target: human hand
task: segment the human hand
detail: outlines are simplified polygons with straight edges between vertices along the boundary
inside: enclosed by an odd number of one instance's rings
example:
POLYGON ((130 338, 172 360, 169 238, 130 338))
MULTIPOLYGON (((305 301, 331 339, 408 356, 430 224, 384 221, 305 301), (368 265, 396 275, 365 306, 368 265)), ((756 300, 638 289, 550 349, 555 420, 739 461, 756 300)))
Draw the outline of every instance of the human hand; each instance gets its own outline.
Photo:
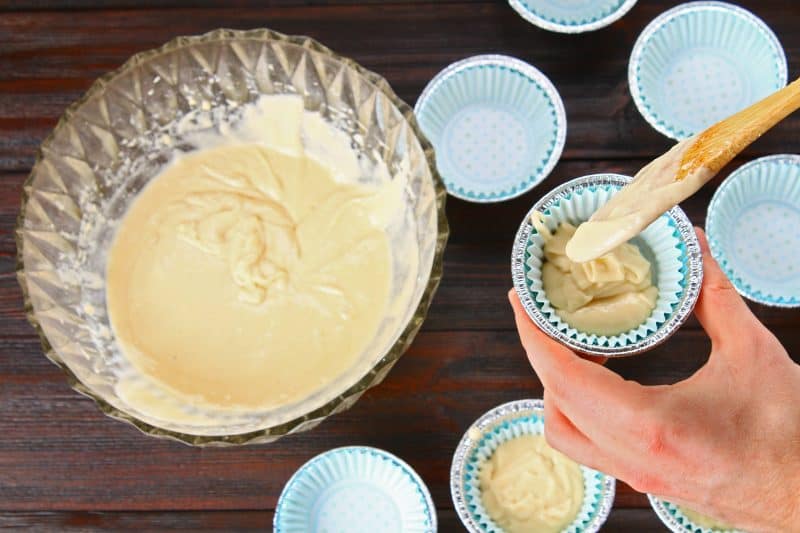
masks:
POLYGON ((749 531, 798 531, 800 527, 800 366, 794 363, 778 340, 753 315, 710 254, 704 232, 697 230, 704 256, 704 284, 694 313, 713 342, 709 361, 691 377, 674 385, 646 386, 625 379, 601 365, 580 357, 539 330, 530 320, 513 290, 509 293, 521 342, 545 389, 545 435, 550 445, 578 462, 614 476, 641 492, 648 492, 749 531))

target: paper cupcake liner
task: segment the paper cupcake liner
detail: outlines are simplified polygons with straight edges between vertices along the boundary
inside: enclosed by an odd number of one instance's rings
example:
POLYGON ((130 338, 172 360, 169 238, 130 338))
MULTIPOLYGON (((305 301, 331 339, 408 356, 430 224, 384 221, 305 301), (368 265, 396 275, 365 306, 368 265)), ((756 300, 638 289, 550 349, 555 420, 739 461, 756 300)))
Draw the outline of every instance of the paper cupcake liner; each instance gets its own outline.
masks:
POLYGON ((647 26, 635 43, 629 65, 629 84, 634 101, 642 115, 656 130, 674 139, 685 139, 785 86, 787 82, 787 64, 784 51, 776 36, 763 21, 745 9, 726 2, 688 2, 665 12, 647 26))
POLYGON ((706 226, 711 252, 735 287, 743 296, 761 304, 779 307, 800 307, 800 301, 800 218, 800 155, 775 155, 758 159, 744 165, 731 174, 716 191, 709 205, 706 226))
POLYGON ((563 33, 580 33, 595 30, 609 25, 621 18, 635 5, 637 0, 594 0, 586 2, 572 3, 537 0, 509 0, 509 3, 518 14, 531 23, 546 30, 563 33))
MULTIPOLYGON (((541 235, 534 231, 531 235, 526 257, 528 287, 541 311, 556 328, 583 343, 608 345, 613 347, 631 344, 645 338, 659 328, 671 314, 678 302, 683 288, 686 270, 686 248, 681 242, 675 224, 669 216, 662 216, 645 229, 640 235, 637 244, 651 253, 644 253, 651 260, 654 280, 659 292, 655 307, 644 323, 637 328, 619 335, 606 337, 580 332, 562 320, 551 305, 542 285, 541 272, 544 242, 541 235)), ((612 197, 620 188, 612 186, 604 186, 592 189, 581 189, 548 208, 543 221, 553 232, 561 223, 568 222, 575 226, 586 220, 612 197)))
MULTIPOLYGON (((484 414, 463 437, 455 453, 451 470, 451 491, 456 509, 465 527, 471 532, 503 533, 503 529, 494 522, 483 506, 478 479, 478 474, 484 462, 489 459, 500 444, 522 435, 541 435, 544 431, 544 401, 538 400, 521 400, 501 405, 484 414)), ((615 478, 581 465, 584 484, 584 500, 576 518, 562 533, 592 533, 598 531, 607 518, 613 503, 615 492, 615 478)))
POLYGON ((554 229, 562 222, 569 222, 576 226, 585 221, 632 178, 615 174, 597 174, 575 179, 555 189, 538 202, 526 216, 516 237, 512 259, 512 276, 516 290, 524 307, 533 321, 550 336, 582 353, 610 356, 630 355, 648 350, 662 342, 678 329, 692 311, 702 282, 702 260, 698 242, 691 223, 679 207, 675 207, 660 217, 644 230, 634 241, 652 265, 653 281, 659 292, 655 307, 648 318, 638 327, 616 336, 602 336, 579 331, 562 320, 550 303, 542 286, 541 275, 544 241, 532 227, 530 217, 535 210, 542 213, 547 227, 554 229))
POLYGON ((279 498, 273 524, 275 533, 284 533, 386 531, 400 531, 414 533, 435 533, 437 529, 436 513, 429 491, 422 480, 408 464, 388 452, 370 447, 354 446, 334 449, 319 455, 301 467, 288 482, 279 498))
POLYGON ((670 502, 661 499, 648 493, 648 498, 651 505, 654 510, 663 523, 674 533, 747 533, 737 529, 713 529, 701 526, 690 519, 681 511, 680 507, 670 502))
POLYGON ((500 55, 483 55, 466 59, 450 65, 430 82, 417 102, 415 110, 421 129, 435 146, 437 167, 450 194, 465 200, 476 202, 496 202, 519 196, 538 184, 549 174, 561 155, 566 137, 566 116, 561 98, 552 83, 536 68, 518 59, 500 55))

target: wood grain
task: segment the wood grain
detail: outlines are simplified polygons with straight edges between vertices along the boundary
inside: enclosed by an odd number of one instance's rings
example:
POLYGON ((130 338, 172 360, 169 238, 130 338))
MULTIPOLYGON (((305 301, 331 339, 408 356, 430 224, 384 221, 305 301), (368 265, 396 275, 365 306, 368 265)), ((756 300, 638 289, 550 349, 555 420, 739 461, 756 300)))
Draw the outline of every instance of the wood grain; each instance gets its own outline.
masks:
MULTIPOLYGON (((388 4, 417 4, 430 3, 431 0, 256 0, 193 0, 189 6, 187 1, 176 0, 0 0, 0 10, 15 11, 60 10, 65 11, 123 9, 147 9, 151 10, 186 7, 199 8, 275 8, 282 7, 315 6, 372 5, 378 6, 388 4)), ((435 0, 439 3, 477 3, 486 0, 435 0)))
MULTIPOLYGON (((445 253, 445 274, 426 321, 425 328, 431 331, 506 330, 514 327, 505 295, 511 286, 510 265, 511 246, 518 226, 532 205, 541 194, 570 178, 601 171, 632 174, 647 161, 637 159, 624 161, 568 161, 559 163, 551 176, 531 192, 517 199, 499 204, 481 205, 448 198, 447 211, 452 231, 450 241, 445 253)), ((32 329, 25 320, 20 291, 14 275, 16 260, 12 228, 17 215, 20 184, 25 176, 18 173, 0 174, 0 333, 18 336, 32 334, 32 329)), ((704 226, 706 207, 717 185, 728 173, 727 169, 683 205, 691 220, 698 226, 704 226)), ((798 325, 800 310, 785 310, 750 304, 756 315, 771 328, 798 325)), ((692 317, 684 328, 695 329, 700 326, 692 317)), ((741 164, 741 160, 731 166, 731 170, 741 164)))
MULTIPOLYGON (((572 37, 533 28, 503 2, 423 3, 388 3, 379 7, 367 5, 308 5, 285 7, 82 11, 78 14, 45 11, 5 13, 0 19, 0 150, 0 170, 23 170, 31 166, 37 146, 54 124, 64 107, 81 95, 96 77, 118 67, 133 53, 158 46, 178 35, 199 34, 222 26, 241 29, 267 27, 290 34, 307 34, 385 76, 403 99, 412 104, 428 80, 450 62, 475 54, 495 52, 517 56, 537 66, 556 84, 565 102, 569 127, 564 159, 651 157, 664 152, 671 143, 648 126, 633 105, 627 86, 627 60, 634 41, 646 23, 674 2, 639 2, 626 17, 609 28, 572 37)), ((800 69, 800 44, 793 38, 793 19, 783 14, 794 10, 792 0, 761 2, 741 2, 761 15, 784 42, 792 72, 800 69)), ((800 133, 800 117, 793 117, 747 149, 749 155, 791 151, 800 133)))
MULTIPOLYGON (((38 342, 35 338, 0 339, 0 477, 1 509, 52 510, 253 509, 272 508, 284 483, 303 462, 332 447, 354 444, 382 447, 404 458, 419 472, 430 488, 437 506, 449 508, 448 470, 453 450, 464 431, 479 415, 494 406, 513 399, 542 397, 542 388, 528 364, 515 332, 511 331, 423 332, 382 385, 369 391, 352 409, 327 421, 314 431, 288 437, 276 444, 233 449, 199 449, 141 436, 136 429, 104 417, 90 401, 69 390, 59 370, 38 353, 38 342)), ((707 358, 709 344, 703 332, 686 330, 646 355, 611 361, 608 366, 627 378, 647 384, 670 384, 691 375, 707 358)), ((617 503, 623 506, 645 506, 644 498, 622 485, 618 490, 617 503)), ((800 353, 800 339, 793 328, 775 331, 791 353, 800 353)))
MULTIPOLYGON (((120 531, 151 531, 155 530, 206 531, 224 530, 230 532, 264 531, 272 525, 273 511, 199 511, 195 512, 70 512, 0 513, 0 529, 7 528, 42 531, 77 531, 86 532, 107 530, 120 531)), ((620 533, 639 533, 661 529, 658 520, 652 511, 645 509, 613 509, 605 526, 604 531, 620 533)), ((440 510, 438 514, 439 530, 443 533, 464 531, 457 516, 453 510, 440 510)))
MULTIPOLYGON (((145 530, 262 530, 269 527, 275 503, 284 483, 301 464, 322 451, 341 445, 367 444, 384 448, 407 460, 427 482, 439 510, 441 532, 462 530, 449 499, 448 473, 453 450, 463 431, 484 411, 507 400, 541 396, 543 390, 519 346, 506 296, 510 283, 510 248, 515 231, 529 207, 546 191, 572 177, 598 172, 632 173, 671 144, 646 124, 631 101, 627 85, 627 63, 632 43, 649 20, 678 1, 644 0, 612 27, 580 36, 550 34, 525 23, 504 2, 404 0, 310 0, 304 1, 202 0, 189 7, 179 1, 0 0, 0 313, 0 527, 42 531, 145 530), (253 28, 266 26, 286 33, 307 34, 385 76, 401 97, 412 104, 427 81, 449 62, 477 53, 504 52, 533 63, 554 81, 565 101, 569 124, 565 155, 548 179, 523 197, 497 205, 474 205, 449 197, 447 211, 453 233, 445 257, 445 275, 421 334, 382 385, 368 392, 351 410, 329 420, 310 433, 291 436, 274 444, 231 449, 198 449, 141 435, 135 428, 104 417, 93 403, 69 389, 59 369, 46 359, 25 317, 15 275, 14 229, 22 183, 31 166, 38 145, 70 102, 79 97, 96 77, 119 66, 133 53, 157 46, 178 35, 203 33, 218 27, 253 28)), ((647 384, 670 384, 692 375, 707 359, 709 341, 693 318, 670 341, 646 355, 611 361, 608 366, 627 378, 647 384)), ((683 206, 695 225, 703 225, 708 200, 727 172, 758 154, 799 151, 800 117, 794 116, 762 138, 683 206)), ((787 51, 790 72, 800 71, 800 14, 793 0, 739 1, 762 17, 776 32, 787 51)), ((621 483, 606 531, 653 531, 663 529, 642 495, 621 483)), ((774 332, 796 359, 800 359, 800 313, 751 305, 758 317, 774 332)))

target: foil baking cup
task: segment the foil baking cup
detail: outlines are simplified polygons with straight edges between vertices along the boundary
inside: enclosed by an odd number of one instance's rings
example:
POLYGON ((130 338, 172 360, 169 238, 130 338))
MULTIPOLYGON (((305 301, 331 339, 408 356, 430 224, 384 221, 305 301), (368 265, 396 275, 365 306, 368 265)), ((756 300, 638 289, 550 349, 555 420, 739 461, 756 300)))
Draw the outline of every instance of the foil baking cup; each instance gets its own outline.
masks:
POLYGON ((648 25, 636 41, 630 58, 628 75, 630 88, 635 104, 648 123, 664 135, 677 140, 685 139, 776 91, 787 84, 787 63, 784 51, 775 34, 761 19, 743 8, 723 2, 703 1, 682 4, 661 14, 648 25))
POLYGON ((676 206, 661 216, 632 240, 652 265, 653 281, 659 293, 655 308, 647 319, 638 327, 618 335, 604 336, 578 331, 560 318, 556 310, 552 307, 542 286, 541 275, 544 241, 531 225, 530 218, 535 211, 542 213, 545 225, 553 231, 561 222, 568 222, 576 226, 585 221, 625 185, 631 181, 630 177, 617 174, 596 174, 574 179, 556 188, 539 200, 525 217, 516 235, 512 255, 512 276, 515 289, 527 313, 536 325, 554 339, 581 353, 611 357, 637 354, 651 349, 666 340, 685 322, 695 305, 702 282, 702 258, 698 240, 691 223, 682 210, 676 206))
MULTIPOLYGON (((479 418, 463 436, 457 448, 452 461, 450 477, 451 493, 459 518, 470 533, 486 532, 499 533, 504 531, 491 518, 483 506, 478 479, 479 472, 484 462, 489 459, 498 446, 504 442, 523 435, 542 435, 544 431, 544 402, 539 399, 528 399, 510 402, 494 408, 479 418)), ((580 464, 584 482, 584 500, 576 518, 562 533, 592 533, 598 531, 607 518, 614 501, 615 491, 615 478, 580 464)))
POLYGON ((484 203, 507 200, 525 193, 545 179, 560 158, 566 138, 566 115, 560 95, 547 77, 534 67, 518 59, 501 55, 480 55, 451 64, 431 80, 417 101, 415 111, 421 129, 434 145, 437 167, 450 194, 467 201, 484 203))
POLYGON ((420 477, 408 464, 389 452, 367 446, 351 446, 331 450, 317 456, 301 467, 286 484, 278 501, 273 524, 275 533, 317 533, 334 532, 349 533, 391 531, 401 531, 405 533, 435 533, 437 529, 436 512, 429 491, 420 477))
POLYGON ((556 2, 545 0, 508 0, 511 7, 522 17, 529 22, 545 30, 562 33, 580 33, 596 30, 609 25, 621 18, 636 4, 637 0, 586 0, 578 2, 556 2))
POLYGON ((683 512, 679 506, 649 494, 648 495, 649 502, 661 521, 674 533, 747 533, 738 529, 714 529, 702 526, 694 522, 687 516, 683 512))
POLYGON ((800 220, 800 155, 783 154, 765 157, 749 162, 735 171, 720 185, 709 204, 706 222, 706 230, 712 254, 739 293, 757 303, 777 307, 800 307, 800 220))

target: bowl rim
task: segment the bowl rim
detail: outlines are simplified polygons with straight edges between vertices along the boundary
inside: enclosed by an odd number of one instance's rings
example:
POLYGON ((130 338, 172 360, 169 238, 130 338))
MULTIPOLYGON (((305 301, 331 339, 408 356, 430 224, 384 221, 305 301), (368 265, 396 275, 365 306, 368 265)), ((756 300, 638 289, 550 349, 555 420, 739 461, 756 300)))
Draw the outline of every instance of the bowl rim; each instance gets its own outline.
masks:
POLYGON ((198 446, 222 446, 269 442, 291 433, 310 429, 328 416, 346 410, 368 389, 380 383, 394 364, 407 350, 420 328, 442 277, 444 249, 449 235, 449 226, 445 212, 446 190, 435 164, 434 148, 421 130, 411 107, 398 97, 385 78, 363 67, 352 59, 337 54, 329 48, 312 38, 300 35, 288 35, 266 28, 243 30, 221 28, 201 34, 175 37, 159 47, 139 52, 131 56, 119 67, 97 78, 83 95, 67 107, 54 127, 37 147, 34 163, 22 186, 20 209, 15 226, 16 258, 15 272, 22 291, 26 318, 37 332, 44 355, 62 370, 70 387, 77 392, 93 400, 106 416, 132 425, 145 434, 198 446), (55 350, 46 335, 35 313, 26 281, 23 238, 26 213, 36 173, 45 156, 43 149, 68 122, 80 107, 104 91, 110 81, 154 57, 194 45, 230 42, 240 40, 253 40, 265 42, 277 42, 294 46, 335 59, 353 70, 376 88, 395 106, 411 128, 421 147, 430 171, 437 211, 437 233, 432 264, 427 283, 413 314, 393 345, 363 376, 329 401, 308 412, 276 425, 236 434, 196 435, 163 428, 143 421, 112 405, 80 381, 55 350))
MULTIPOLYGON (((496 406, 483 413, 478 419, 472 422, 461 438, 453 454, 450 471, 450 490, 452 502, 463 525, 471 533, 478 533, 482 531, 476 524, 467 507, 464 496, 462 479, 468 454, 477 442, 470 433, 473 428, 478 428, 482 433, 494 427, 501 421, 534 413, 540 413, 544 417, 544 399, 534 398, 510 401, 496 406)), ((610 475, 582 464, 575 462, 581 466, 601 474, 603 479, 603 491, 604 497, 591 528, 582 533, 591 533, 599 530, 606 521, 612 508, 616 493, 616 479, 610 475)))
POLYGON ((685 242, 688 268, 686 274, 688 280, 685 286, 677 307, 656 331, 632 344, 614 347, 600 346, 578 341, 555 328, 534 302, 526 283, 525 256, 532 228, 530 217, 536 211, 544 211, 558 198, 575 191, 598 185, 624 186, 632 181, 632 177, 614 173, 598 173, 575 178, 560 185, 549 192, 534 204, 524 217, 515 237, 511 258, 511 271, 514 288, 527 314, 533 323, 553 339, 582 354, 610 357, 619 357, 639 354, 654 348, 668 339, 686 321, 693 310, 699 295, 703 277, 702 254, 697 236, 689 219, 680 207, 676 205, 665 213, 675 222, 680 241, 685 242))
POLYGON ((558 22, 535 13, 532 9, 527 6, 524 0, 507 0, 511 7, 525 20, 534 25, 546 30, 559 33, 574 34, 594 31, 610 25, 620 19, 632 9, 638 0, 625 0, 615 9, 605 16, 583 23, 573 24, 558 22))
POLYGON ((777 36, 765 21, 749 10, 741 6, 718 0, 698 0, 680 4, 663 12, 647 24, 635 41, 628 63, 628 85, 633 100, 638 110, 647 123, 660 133, 671 139, 678 141, 688 138, 692 134, 676 128, 662 117, 658 116, 645 101, 640 85, 637 70, 644 54, 644 47, 660 29, 676 17, 686 13, 693 14, 698 12, 709 11, 725 12, 741 18, 763 32, 765 37, 774 48, 779 61, 777 73, 781 81, 781 88, 788 83, 788 64, 785 50, 777 36))

